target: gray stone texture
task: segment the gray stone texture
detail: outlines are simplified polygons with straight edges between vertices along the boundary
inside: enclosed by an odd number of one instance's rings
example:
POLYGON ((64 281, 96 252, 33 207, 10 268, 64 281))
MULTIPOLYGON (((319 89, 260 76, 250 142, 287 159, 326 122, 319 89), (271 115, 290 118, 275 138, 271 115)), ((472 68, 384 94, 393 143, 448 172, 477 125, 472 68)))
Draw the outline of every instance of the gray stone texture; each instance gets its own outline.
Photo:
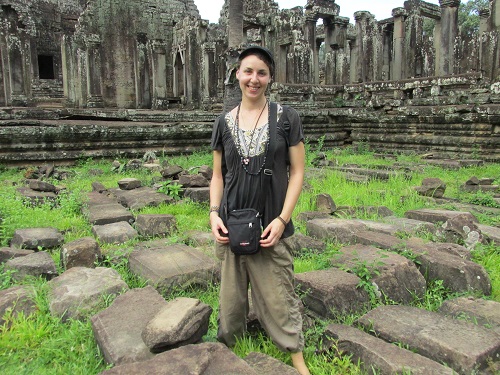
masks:
POLYGON ((336 205, 333 199, 329 194, 324 193, 316 195, 314 204, 313 204, 318 212, 325 212, 329 214, 333 214, 336 210, 336 205))
POLYGON ((441 179, 437 178, 427 178, 422 181, 422 185, 414 188, 421 195, 436 198, 442 198, 444 195, 446 189, 446 185, 441 179))
POLYGON ((351 356, 351 360, 355 363, 359 361, 361 367, 370 374, 375 369, 381 374, 403 374, 410 373, 413 375, 452 375, 456 374, 453 370, 423 356, 373 336, 355 327, 337 324, 331 324, 325 328, 323 336, 323 350, 334 349, 351 356))
POLYGON ((198 285, 205 287, 211 285, 213 281, 217 279, 219 273, 217 262, 212 258, 197 249, 181 244, 168 245, 163 241, 157 240, 149 243, 143 243, 136 245, 135 250, 129 255, 129 264, 131 272, 147 280, 149 285, 153 286, 159 289, 184 288, 193 285, 198 285))
POLYGON ((36 311, 37 307, 34 299, 32 287, 28 286, 14 286, 0 291, 0 326, 6 323, 10 326, 10 322, 5 320, 6 317, 15 318, 21 313, 26 317, 27 317, 36 311))
POLYGON ((393 301, 401 303, 409 303, 413 301, 414 297, 424 297, 426 289, 426 281, 413 262, 402 256, 397 254, 382 250, 372 246, 360 245, 352 245, 340 249, 339 254, 332 259, 332 265, 353 270, 360 267, 366 268, 372 276, 370 280, 383 295, 393 301))
POLYGON ((379 248, 383 249, 392 250, 396 251, 404 246, 404 241, 398 237, 382 233, 369 230, 361 230, 353 233, 353 237, 352 242, 364 245, 372 245, 379 248))
POLYGON ((299 374, 296 369, 268 355, 262 353, 256 352, 251 352, 243 359, 260 375, 295 375, 299 374))
POLYGON ((156 236, 166 236, 173 233, 177 230, 177 222, 175 216, 167 214, 138 214, 134 226, 135 228, 141 236, 151 237, 156 236))
POLYGON ((2 247, 4 248, 0 248, 0 263, 3 263, 11 259, 28 255, 34 253, 34 250, 28 250, 10 247, 2 247))
POLYGON ((135 178, 125 178, 118 181, 118 185, 120 189, 125 190, 132 190, 138 188, 142 186, 142 182, 139 180, 135 178))
POLYGON ((136 230, 127 222, 122 221, 113 223, 101 225, 94 225, 92 228, 92 233, 103 243, 113 243, 118 244, 123 243, 132 239, 136 238, 138 234, 136 230))
POLYGON ((479 292, 485 295, 491 295, 491 282, 488 274, 482 266, 476 263, 441 250, 433 245, 428 246, 419 239, 410 238, 406 243, 406 248, 414 253, 417 257, 419 269, 429 283, 434 280, 442 280, 444 286, 454 292, 479 292))
POLYGON ((295 275, 296 284, 305 295, 302 299, 305 306, 323 318, 334 318, 337 314, 358 313, 365 311, 370 306, 369 297, 366 291, 358 286, 361 280, 355 275, 336 268, 331 268, 326 270, 322 270, 300 273, 295 275))
POLYGON ((189 187, 193 188, 200 187, 207 187, 209 186, 209 182, 207 178, 200 174, 183 174, 179 176, 179 182, 182 186, 187 188, 189 187))
POLYGON ((53 192, 46 192, 38 191, 31 189, 27 187, 21 187, 16 190, 20 194, 28 201, 33 205, 38 205, 48 203, 56 204, 57 200, 57 194, 53 192))
POLYGON ((150 206, 158 206, 161 204, 167 204, 173 202, 173 198, 165 194, 157 192, 155 189, 148 187, 142 187, 131 190, 111 189, 107 190, 117 197, 117 202, 129 209, 138 210, 150 206))
POLYGON ((207 202, 207 204, 210 200, 210 191, 209 187, 189 187, 184 190, 184 197, 187 198, 191 199, 192 201, 201 203, 202 202, 207 202))
POLYGON ((318 253, 323 253, 326 249, 326 245, 324 241, 318 240, 308 236, 302 234, 296 231, 295 234, 282 240, 286 248, 295 256, 299 256, 305 252, 318 253))
MULTIPOLYGON (((154 355, 144 343, 141 336, 144 329, 150 320, 167 304, 163 297, 153 288, 148 286, 141 289, 133 289, 117 297, 114 301, 111 306, 91 317, 92 329, 97 343, 107 363, 112 363, 116 365, 144 361, 153 357, 154 355)), ((123 374, 137 374, 140 372, 119 372, 113 371, 108 373, 123 374)), ((145 372, 145 374, 156 373, 154 372, 145 372)))
POLYGON ((150 375, 154 374, 191 375, 261 375, 242 359, 235 355, 231 350, 221 343, 202 343, 196 344, 188 345, 159 354, 150 359, 139 362, 120 365, 108 370, 103 371, 98 375, 150 375))
POLYGON ((481 232, 487 243, 488 242, 495 243, 496 245, 500 245, 500 228, 498 227, 490 226, 481 224, 477 224, 478 228, 481 232))
POLYGON ((47 192, 51 192, 55 193, 56 191, 56 186, 50 183, 44 181, 31 179, 32 180, 28 180, 28 184, 29 188, 36 191, 47 192))
POLYGON ((34 250, 45 249, 51 249, 60 246, 63 242, 64 239, 62 234, 56 228, 48 227, 43 228, 36 228, 16 229, 10 243, 11 247, 15 247, 34 250))
POLYGON ((447 317, 438 313, 412 307, 392 305, 378 307, 361 317, 358 321, 365 329, 371 330, 379 337, 389 342, 398 342, 407 346, 411 349, 424 356, 438 362, 445 363, 460 374, 471 374, 478 369, 483 370, 488 367, 488 361, 497 360, 500 353, 500 336, 495 332, 468 322, 447 317))
POLYGON ((467 320, 494 330, 500 334, 500 303, 492 300, 488 300, 474 297, 460 297, 444 301, 439 310, 442 313, 453 317, 467 320))
POLYGON ((65 244, 61 247, 60 256, 60 260, 63 268, 68 269, 72 267, 84 267, 93 268, 96 266, 96 262, 99 261, 102 256, 100 246, 94 238, 90 237, 84 237, 65 244))
POLYGON ((58 274, 55 262, 49 253, 42 251, 9 260, 5 263, 5 270, 9 270, 16 271, 12 274, 12 278, 17 281, 21 281, 27 277, 43 277, 49 280, 57 276, 58 274))
POLYGON ((440 223, 442 224, 451 219, 457 216, 462 215, 470 216, 471 220, 476 223, 479 221, 472 215, 468 212, 458 211, 442 210, 438 209, 417 209, 415 210, 410 210, 405 212, 404 216, 408 218, 417 220, 426 221, 433 223, 440 223))
POLYGON ((129 289, 117 271, 111 268, 98 267, 94 269, 82 267, 73 267, 63 273, 59 276, 51 280, 48 284, 50 288, 49 297, 49 308, 52 315, 59 317, 64 321, 71 319, 75 319, 84 320, 90 314, 102 309, 105 303, 105 298, 118 295, 129 289))
POLYGON ((133 223, 134 219, 133 215, 127 209, 117 202, 115 198, 112 198, 108 195, 95 192, 91 192, 87 194, 87 204, 83 210, 87 217, 89 222, 94 225, 104 225, 124 221, 124 222, 133 223))
POLYGON ((354 233, 366 229, 366 225, 355 220, 339 219, 329 218, 331 219, 314 219, 306 222, 307 231, 309 235, 318 239, 328 239, 335 240, 341 243, 347 244, 353 241, 354 233))
POLYGON ((179 297, 171 301, 156 315, 149 321, 142 333, 142 338, 145 344, 154 352, 159 352, 190 344, 201 342, 203 336, 208 332, 209 320, 212 311, 211 307, 194 298, 179 297))

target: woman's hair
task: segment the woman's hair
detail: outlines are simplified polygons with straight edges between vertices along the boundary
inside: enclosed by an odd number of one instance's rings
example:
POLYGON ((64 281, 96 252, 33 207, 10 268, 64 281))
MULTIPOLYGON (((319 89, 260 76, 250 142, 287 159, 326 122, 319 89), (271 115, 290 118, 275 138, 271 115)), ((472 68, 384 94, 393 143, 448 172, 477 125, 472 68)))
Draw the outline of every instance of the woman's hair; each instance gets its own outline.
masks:
POLYGON ((258 46, 250 46, 244 49, 240 54, 238 58, 238 68, 239 68, 242 60, 247 57, 251 55, 255 55, 267 65, 269 69, 271 78, 274 78, 275 68, 275 62, 272 54, 270 50, 264 47, 258 46))

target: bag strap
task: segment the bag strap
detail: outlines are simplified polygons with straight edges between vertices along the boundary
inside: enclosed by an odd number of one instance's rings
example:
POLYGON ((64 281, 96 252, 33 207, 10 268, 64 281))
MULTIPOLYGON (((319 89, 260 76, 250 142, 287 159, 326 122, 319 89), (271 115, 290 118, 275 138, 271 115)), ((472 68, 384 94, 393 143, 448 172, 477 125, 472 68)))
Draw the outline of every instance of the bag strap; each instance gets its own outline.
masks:
POLYGON ((269 141, 265 164, 262 171, 263 175, 261 179, 260 193, 259 206, 259 213, 263 214, 262 213, 265 206, 265 200, 266 192, 269 188, 271 184, 272 175, 273 173, 274 155, 276 147, 277 127, 277 104, 274 102, 270 102, 269 129, 269 141))

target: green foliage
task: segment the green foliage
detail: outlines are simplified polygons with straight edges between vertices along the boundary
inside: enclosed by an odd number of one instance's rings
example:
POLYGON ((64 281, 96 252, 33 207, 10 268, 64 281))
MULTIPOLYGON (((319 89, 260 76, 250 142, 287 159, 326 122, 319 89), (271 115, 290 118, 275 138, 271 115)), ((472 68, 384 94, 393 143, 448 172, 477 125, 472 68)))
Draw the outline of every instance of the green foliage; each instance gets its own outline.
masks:
POLYGON ((459 27, 462 33, 470 36, 478 33, 480 20, 479 15, 479 11, 482 9, 489 9, 489 0, 469 0, 466 2, 462 2, 459 7, 458 20, 459 27))
POLYGON ((164 193, 178 201, 181 197, 182 190, 183 186, 180 184, 176 182, 171 180, 166 180, 168 181, 163 182, 161 187, 157 189, 159 190, 157 191, 164 193))
POLYGON ((478 191, 473 194, 472 194, 465 198, 469 203, 483 206, 496 208, 500 208, 500 204, 497 203, 494 198, 492 193, 478 191))

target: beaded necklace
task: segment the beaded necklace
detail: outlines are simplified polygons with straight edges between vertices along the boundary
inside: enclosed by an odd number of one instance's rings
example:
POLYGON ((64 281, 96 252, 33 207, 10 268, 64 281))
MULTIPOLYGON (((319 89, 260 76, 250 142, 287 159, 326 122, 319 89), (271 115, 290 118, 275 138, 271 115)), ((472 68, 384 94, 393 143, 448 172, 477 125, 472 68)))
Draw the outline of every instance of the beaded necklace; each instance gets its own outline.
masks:
POLYGON ((266 102, 258 118, 252 131, 249 144, 247 146, 244 134, 243 135, 243 140, 245 147, 247 150, 247 156, 243 155, 243 150, 241 146, 239 122, 239 117, 241 102, 238 106, 236 117, 236 124, 235 122, 236 133, 237 147, 239 151, 240 155, 240 160, 245 172, 251 175, 259 175, 266 161, 268 148, 269 144, 269 137, 270 115, 269 103, 266 99, 266 102), (265 155, 264 156, 263 161, 257 172, 250 172, 248 169, 248 165, 250 162, 250 150, 255 132, 259 121, 266 106, 268 107, 268 125, 267 132, 268 132, 265 155))

